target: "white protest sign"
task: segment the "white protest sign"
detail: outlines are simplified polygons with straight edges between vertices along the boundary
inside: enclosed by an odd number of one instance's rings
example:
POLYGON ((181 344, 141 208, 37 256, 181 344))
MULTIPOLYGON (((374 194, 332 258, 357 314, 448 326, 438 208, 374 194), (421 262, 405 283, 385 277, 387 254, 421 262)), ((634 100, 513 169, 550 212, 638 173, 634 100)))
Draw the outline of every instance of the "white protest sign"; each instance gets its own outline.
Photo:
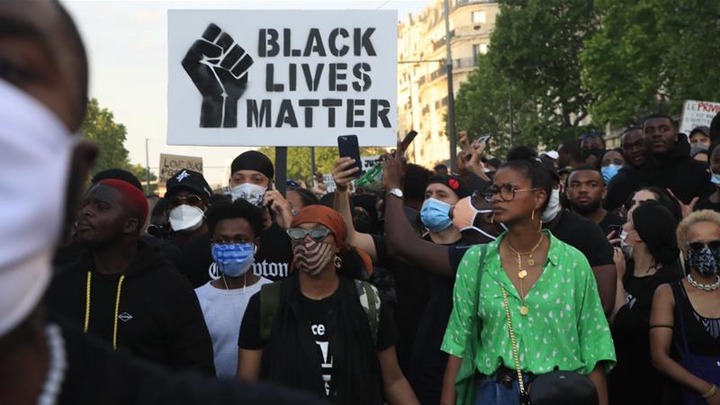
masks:
POLYGON ((693 129, 699 126, 710 126, 711 121, 720 111, 720 103, 707 101, 686 100, 684 104, 680 132, 684 133, 689 135, 693 129))
POLYGON ((361 146, 393 146, 396 142, 397 12, 389 10, 347 10, 327 11, 305 10, 169 10, 168 15, 168 145, 293 146, 336 146, 338 135, 357 134, 361 146))
POLYGON ((183 169, 189 169, 198 172, 203 173, 203 161, 201 157, 196 157, 166 154, 160 154, 159 174, 158 179, 158 184, 160 187, 164 187, 169 179, 177 172, 183 169))

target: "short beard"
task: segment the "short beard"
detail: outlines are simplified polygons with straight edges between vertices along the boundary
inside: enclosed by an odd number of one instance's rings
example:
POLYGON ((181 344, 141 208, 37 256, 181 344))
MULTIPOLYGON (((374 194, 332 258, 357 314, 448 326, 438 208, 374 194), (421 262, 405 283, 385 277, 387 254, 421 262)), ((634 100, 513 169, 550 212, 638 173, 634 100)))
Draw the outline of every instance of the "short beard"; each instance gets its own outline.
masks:
POLYGON ((570 204, 573 211, 574 211, 582 216, 587 216, 596 212, 601 208, 601 200, 597 200, 596 202, 590 203, 587 205, 577 205, 571 201, 570 204))

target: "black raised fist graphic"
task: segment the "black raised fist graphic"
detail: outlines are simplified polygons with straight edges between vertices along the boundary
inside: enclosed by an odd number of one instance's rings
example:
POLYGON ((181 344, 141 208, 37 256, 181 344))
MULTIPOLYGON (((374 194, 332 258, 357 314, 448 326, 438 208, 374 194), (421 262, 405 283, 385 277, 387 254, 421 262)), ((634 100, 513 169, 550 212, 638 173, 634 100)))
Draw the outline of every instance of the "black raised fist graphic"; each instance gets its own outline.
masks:
POLYGON ((216 128, 221 127, 230 128, 237 127, 237 102, 245 91, 248 79, 248 70, 253 63, 251 56, 241 47, 231 37, 215 24, 211 23, 206 29, 201 38, 192 44, 181 64, 203 97, 200 120, 200 127, 207 128, 216 128))

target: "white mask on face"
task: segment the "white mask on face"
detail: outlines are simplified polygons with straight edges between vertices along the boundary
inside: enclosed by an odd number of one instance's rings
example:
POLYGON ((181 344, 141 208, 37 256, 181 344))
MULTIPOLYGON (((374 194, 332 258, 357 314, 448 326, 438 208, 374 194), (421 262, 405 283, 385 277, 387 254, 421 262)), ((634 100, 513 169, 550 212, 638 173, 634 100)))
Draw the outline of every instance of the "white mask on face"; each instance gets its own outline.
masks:
POLYGON ((4 169, 0 181, 0 261, 0 337, 12 329, 36 306, 45 290, 51 274, 51 258, 63 228, 70 163, 75 144, 82 138, 70 134, 67 128, 55 114, 35 99, 5 81, 0 80, 0 163, 4 169))
POLYGON ((182 204, 172 209, 169 213, 169 221, 171 226, 174 231, 186 231, 191 232, 197 229, 202 225, 204 217, 204 213, 202 209, 190 205, 182 204))
POLYGON ((560 202, 560 192, 558 188, 552 190, 549 202, 546 208, 542 213, 541 218, 542 222, 549 222, 553 220, 558 214, 562 208, 560 202))
POLYGON ((261 186, 251 183, 245 183, 231 188, 231 193, 232 201, 239 199, 243 199, 247 201, 256 206, 261 207, 264 201, 264 195, 267 189, 266 187, 261 186))

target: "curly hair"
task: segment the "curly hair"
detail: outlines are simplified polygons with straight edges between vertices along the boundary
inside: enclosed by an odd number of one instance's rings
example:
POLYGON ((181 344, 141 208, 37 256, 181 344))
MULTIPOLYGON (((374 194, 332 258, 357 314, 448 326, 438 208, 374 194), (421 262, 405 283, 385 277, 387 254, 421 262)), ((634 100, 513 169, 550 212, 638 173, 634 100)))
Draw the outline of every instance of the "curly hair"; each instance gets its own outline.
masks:
POLYGON ((687 249, 688 245, 687 240, 687 234, 690 228, 697 223, 706 222, 714 223, 720 229, 720 213, 712 210, 700 210, 692 213, 683 219, 679 224, 676 231, 678 246, 684 253, 687 253, 687 249))

